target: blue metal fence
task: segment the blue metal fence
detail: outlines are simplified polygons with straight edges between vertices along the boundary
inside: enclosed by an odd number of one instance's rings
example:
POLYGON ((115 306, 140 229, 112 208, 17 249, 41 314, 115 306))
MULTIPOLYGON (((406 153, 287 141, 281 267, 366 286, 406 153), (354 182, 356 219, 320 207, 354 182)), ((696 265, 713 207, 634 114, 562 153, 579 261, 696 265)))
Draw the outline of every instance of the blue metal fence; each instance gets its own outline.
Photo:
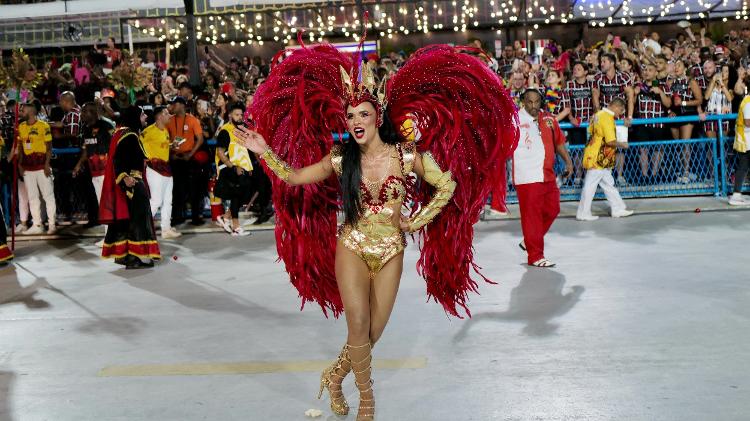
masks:
MULTIPOLYGON (((613 170, 620 193, 625 198, 640 198, 707 195, 723 196, 732 192, 736 157, 732 147, 735 138, 724 132, 722 124, 717 124, 718 128, 717 138, 705 137, 702 127, 702 122, 698 116, 682 116, 671 118, 643 119, 634 119, 632 127, 648 124, 661 123, 669 124, 695 122, 693 133, 701 136, 692 139, 680 140, 671 139, 639 141, 631 136, 628 149, 621 150, 618 164, 613 170)), ((585 145, 569 145, 568 150, 574 165, 574 174, 560 185, 561 200, 571 201, 579 200, 583 176, 586 171, 580 168, 585 145)), ((706 116, 706 121, 730 121, 733 129, 736 114, 706 116)), ((517 198, 512 183, 509 183, 508 203, 517 203, 517 198)), ((556 172, 560 174, 563 170, 562 159, 556 160, 556 172)), ((563 130, 574 129, 568 122, 559 124, 563 130)), ((750 190, 750 186, 746 182, 744 190, 750 190)), ((509 172, 507 180, 512 180, 509 172)), ((622 125, 623 121, 618 121, 618 125, 622 125)), ((588 127, 587 123, 579 127, 588 127)))
MULTIPOLYGON (((626 198, 638 198, 705 195, 725 196, 733 190, 736 155, 733 149, 734 135, 724 132, 722 124, 717 124, 718 128, 717 139, 704 136, 685 140, 668 139, 652 141, 629 141, 630 148, 621 152, 622 163, 615 167, 614 171, 621 195, 626 198), (645 168, 649 169, 648 173, 643 173, 645 168)), ((574 174, 561 184, 561 200, 570 201, 579 199, 581 184, 585 171, 581 167, 584 145, 569 145, 568 150, 575 167, 574 174)), ((703 134, 702 123, 697 116, 679 116, 681 117, 650 119, 633 119, 633 127, 646 124, 663 123, 669 124, 690 122, 695 123, 694 134, 703 134)), ((707 115, 706 121, 725 121, 729 119, 732 130, 737 114, 707 115)), ((79 153, 79 148, 54 148, 52 154, 59 155, 79 153)), ((508 203, 517 203, 517 198, 513 185, 509 182, 508 203)), ((1 193, 5 210, 9 204, 8 196, 10 192, 5 187, 1 193)), ((563 168, 562 160, 557 159, 556 172, 561 173, 563 168)), ((561 123, 561 129, 566 130, 575 128, 568 123, 561 123)), ((750 185, 745 181, 742 191, 750 191, 750 185)), ((215 140, 211 139, 208 143, 215 146, 215 140)), ((585 123, 580 126, 584 128, 589 125, 585 123)), ((623 125, 622 120, 616 124, 623 125)), ((512 179, 509 172, 508 180, 512 179)))

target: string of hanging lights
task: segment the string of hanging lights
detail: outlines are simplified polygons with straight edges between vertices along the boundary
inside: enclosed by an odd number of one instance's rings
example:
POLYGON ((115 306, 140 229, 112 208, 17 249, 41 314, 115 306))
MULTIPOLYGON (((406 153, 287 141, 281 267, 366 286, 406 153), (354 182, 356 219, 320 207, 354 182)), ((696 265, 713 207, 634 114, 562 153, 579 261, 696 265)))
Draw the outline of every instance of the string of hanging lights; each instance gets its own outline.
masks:
MULTIPOLYGON (((366 9, 370 15, 369 28, 372 36, 390 39, 396 36, 441 31, 462 32, 473 29, 491 29, 501 33, 505 27, 526 25, 529 36, 542 25, 587 22, 593 27, 603 27, 611 25, 631 25, 642 22, 701 19, 717 16, 725 21, 729 19, 748 20, 748 0, 664 0, 660 2, 643 0, 580 0, 576 1, 542 0, 491 0, 487 1, 471 0, 385 1, 366 3, 360 7, 350 2, 316 7, 208 14, 197 17, 196 36, 199 42, 208 44, 227 43, 240 46, 257 45, 272 41, 289 44, 296 39, 298 30, 303 30, 305 39, 311 42, 320 42, 329 37, 343 37, 358 41, 361 23, 361 13, 366 9)), ((170 48, 177 48, 188 39, 185 24, 175 17, 160 19, 137 19, 129 22, 146 36, 170 42, 170 48)))

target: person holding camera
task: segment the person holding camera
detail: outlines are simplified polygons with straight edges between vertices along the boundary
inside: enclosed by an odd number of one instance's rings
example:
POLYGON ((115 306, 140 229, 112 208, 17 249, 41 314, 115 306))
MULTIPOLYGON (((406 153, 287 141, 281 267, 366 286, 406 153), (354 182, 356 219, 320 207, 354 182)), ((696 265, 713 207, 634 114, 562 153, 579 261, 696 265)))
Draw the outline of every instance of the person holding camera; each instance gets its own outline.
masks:
POLYGON ((555 154, 559 155, 565 162, 564 179, 572 174, 573 166, 565 145, 565 136, 560 128, 556 118, 548 112, 542 110, 543 100, 541 93, 535 89, 530 88, 525 91, 522 97, 522 107, 518 113, 520 134, 518 146, 514 152, 512 170, 514 183, 518 197, 521 219, 521 223, 524 239, 518 246, 527 252, 529 266, 550 268, 556 265, 544 257, 544 237, 560 212, 560 195, 554 170, 555 154))

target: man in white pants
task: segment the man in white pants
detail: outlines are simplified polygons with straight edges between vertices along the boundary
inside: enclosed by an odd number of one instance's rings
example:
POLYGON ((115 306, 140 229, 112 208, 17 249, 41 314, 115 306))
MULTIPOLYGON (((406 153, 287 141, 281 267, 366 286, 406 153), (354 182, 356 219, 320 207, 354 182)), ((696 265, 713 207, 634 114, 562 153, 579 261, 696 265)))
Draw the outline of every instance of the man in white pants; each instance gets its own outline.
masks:
POLYGON ((43 199, 46 205, 48 224, 47 234, 52 235, 56 233, 56 206, 52 174, 50 163, 52 149, 51 145, 52 139, 50 126, 37 118, 41 105, 37 103, 26 103, 23 110, 25 121, 19 124, 18 132, 21 149, 19 153, 19 174, 24 180, 28 195, 30 210, 32 215, 33 225, 25 234, 36 235, 44 233, 43 224, 41 217, 41 199, 43 199))
POLYGON ((618 143, 615 120, 625 112, 625 102, 620 98, 614 98, 607 106, 592 117, 589 128, 589 140, 584 151, 583 166, 586 170, 586 174, 576 217, 580 221, 596 221, 598 217, 591 214, 591 206, 598 186, 601 187, 611 208, 611 215, 616 218, 629 216, 633 214, 633 210, 628 210, 617 189, 612 174, 612 169, 615 165, 617 148, 628 148, 627 141, 618 143))
MULTIPOLYGON (((84 175, 84 168, 88 166, 92 182, 96 195, 97 203, 101 202, 101 197, 103 185, 105 168, 107 163, 110 144, 114 127, 105 121, 100 119, 97 103, 92 102, 84 104, 81 114, 83 125, 81 132, 82 140, 82 150, 80 158, 73 171, 73 176, 78 177, 84 175)), ((104 244, 102 239, 95 244, 101 247, 104 244)))
POLYGON ((160 106, 155 108, 154 113, 155 123, 143 130, 141 138, 147 160, 146 177, 150 192, 150 202, 152 214, 154 218, 159 210, 161 213, 161 234, 163 239, 173 239, 182 236, 179 232, 171 226, 173 180, 169 162, 171 146, 170 137, 166 125, 171 117, 166 107, 160 106))

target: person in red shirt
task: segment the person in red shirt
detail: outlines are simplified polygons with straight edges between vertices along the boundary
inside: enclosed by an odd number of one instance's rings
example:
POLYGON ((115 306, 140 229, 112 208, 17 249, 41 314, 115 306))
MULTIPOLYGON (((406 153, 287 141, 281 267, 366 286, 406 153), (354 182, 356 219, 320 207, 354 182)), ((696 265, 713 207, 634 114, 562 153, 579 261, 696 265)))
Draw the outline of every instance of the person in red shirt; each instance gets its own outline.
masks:
POLYGON ((560 211, 560 195, 554 170, 555 154, 559 155, 565 162, 564 178, 569 177, 574 169, 565 145, 565 137, 554 115, 541 110, 543 103, 541 93, 534 89, 527 89, 522 96, 522 107, 519 112, 519 124, 520 132, 519 143, 513 155, 513 180, 518 196, 524 240, 518 246, 527 252, 529 266, 548 268, 556 266, 544 257, 544 237, 560 211))

